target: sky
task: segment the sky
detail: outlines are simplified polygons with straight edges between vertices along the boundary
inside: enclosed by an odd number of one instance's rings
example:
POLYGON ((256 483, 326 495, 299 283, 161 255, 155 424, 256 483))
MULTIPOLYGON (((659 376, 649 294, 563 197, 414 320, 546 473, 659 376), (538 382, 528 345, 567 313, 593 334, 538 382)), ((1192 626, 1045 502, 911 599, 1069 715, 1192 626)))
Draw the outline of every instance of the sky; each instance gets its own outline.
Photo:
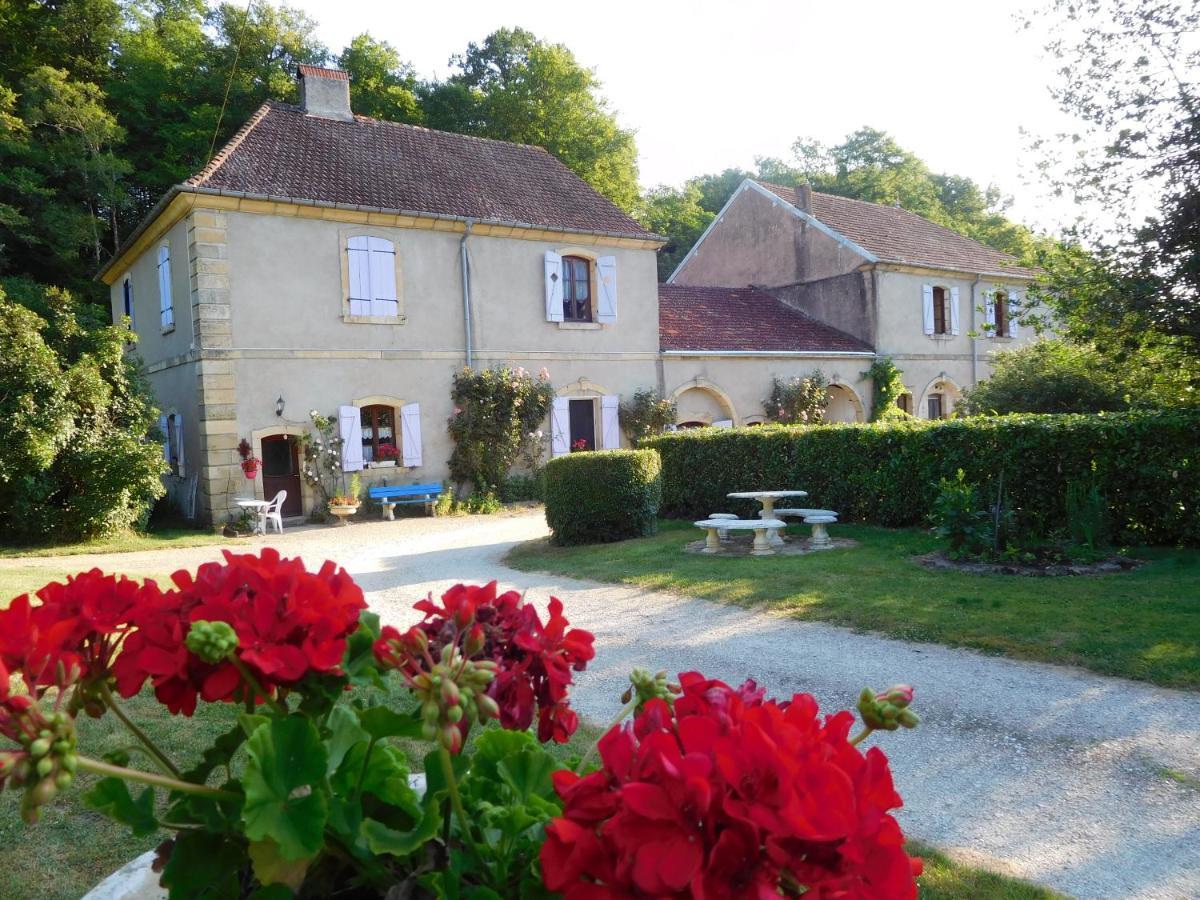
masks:
POLYGON ((1013 199, 1010 216, 1040 230, 1052 230, 1069 220, 1068 210, 1051 200, 1037 178, 1027 133, 1048 136, 1071 127, 1050 96, 1055 66, 1040 50, 1045 35, 1021 29, 1017 19, 1033 0, 891 0, 689 2, 612 0, 602 5, 540 1, 435 3, 398 0, 289 0, 319 22, 318 38, 336 53, 363 30, 392 44, 424 77, 449 75, 449 57, 501 26, 522 26, 548 41, 565 43, 583 65, 594 68, 622 126, 636 131, 641 183, 678 185, 691 176, 734 167, 753 168, 755 155, 790 158, 790 146, 799 135, 834 144, 864 124, 887 131, 937 172, 969 176, 982 185, 994 184, 1013 199))

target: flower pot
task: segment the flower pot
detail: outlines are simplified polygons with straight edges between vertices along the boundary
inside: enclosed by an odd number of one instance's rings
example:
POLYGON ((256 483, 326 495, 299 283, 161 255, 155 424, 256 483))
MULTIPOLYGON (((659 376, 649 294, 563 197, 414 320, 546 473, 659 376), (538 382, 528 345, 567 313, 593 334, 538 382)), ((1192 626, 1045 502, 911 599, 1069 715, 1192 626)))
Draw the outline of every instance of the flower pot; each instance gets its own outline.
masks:
POLYGON ((348 525, 348 518, 356 514, 358 510, 358 505, 332 504, 328 505, 328 511, 333 515, 339 519, 339 524, 343 526, 348 525))
POLYGON ((374 461, 367 464, 369 468, 388 468, 397 466, 396 460, 392 460, 386 460, 374 461))
POLYGON ((257 468, 243 468, 244 477, 248 480, 252 480, 256 477, 258 470, 257 468))

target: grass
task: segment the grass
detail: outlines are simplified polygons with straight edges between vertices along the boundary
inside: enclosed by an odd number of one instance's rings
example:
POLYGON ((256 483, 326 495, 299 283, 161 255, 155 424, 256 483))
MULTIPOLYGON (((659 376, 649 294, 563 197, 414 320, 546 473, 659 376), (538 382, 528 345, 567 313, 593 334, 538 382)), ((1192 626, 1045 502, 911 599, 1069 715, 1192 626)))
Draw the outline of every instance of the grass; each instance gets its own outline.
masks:
POLYGON ((912 854, 921 856, 924 861, 924 870, 918 880, 920 900, 965 900, 970 897, 985 900, 1057 900, 1064 896, 1051 890, 989 871, 961 864, 933 848, 918 842, 909 842, 907 849, 912 854))
POLYGON ((722 602, 765 606, 807 620, 817 620, 903 639, 961 646, 1016 658, 1082 666, 1096 672, 1192 690, 1200 689, 1200 551, 1145 548, 1133 552, 1148 563, 1131 572, 1100 576, 1044 578, 930 571, 912 562, 913 557, 939 548, 937 540, 924 532, 851 525, 836 526, 835 535, 859 540, 862 546, 801 556, 762 558, 719 558, 682 552, 683 545, 701 535, 690 523, 663 522, 657 536, 617 543, 566 548, 554 547, 543 539, 514 547, 505 562, 515 568, 670 591, 722 602))
POLYGON ((66 544, 25 546, 19 545, 0 545, 0 558, 34 558, 90 554, 107 554, 204 546, 228 542, 230 540, 216 533, 184 528, 164 528, 146 532, 129 531, 96 540, 66 544))

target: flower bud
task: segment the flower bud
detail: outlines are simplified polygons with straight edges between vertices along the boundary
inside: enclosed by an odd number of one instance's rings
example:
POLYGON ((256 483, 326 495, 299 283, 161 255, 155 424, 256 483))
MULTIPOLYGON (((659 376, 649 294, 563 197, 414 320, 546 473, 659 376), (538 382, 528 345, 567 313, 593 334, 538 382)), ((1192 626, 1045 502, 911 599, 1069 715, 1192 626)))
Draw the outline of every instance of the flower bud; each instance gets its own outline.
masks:
POLYGON ((442 683, 441 690, 441 697, 444 704, 449 707, 457 705, 460 698, 460 692, 457 684, 451 680, 447 680, 442 683))
POLYGON ((453 705, 448 708, 447 713, 447 720, 451 723, 457 724, 464 717, 464 712, 462 707, 458 705, 453 705))
POLYGON ((189 650, 203 661, 212 664, 221 662, 228 658, 238 647, 238 637, 232 626, 225 622, 199 620, 192 623, 186 638, 186 645, 189 650))
POLYGON ((910 705, 914 697, 914 690, 910 685, 902 684, 897 684, 887 689, 887 690, 876 695, 876 699, 887 702, 898 708, 902 709, 910 705))
POLYGON ((456 725, 446 725, 441 730, 439 737, 440 744, 453 754, 457 754, 461 751, 462 745, 462 736, 460 731, 456 725))
POLYGON ((485 638, 483 629, 481 625, 475 624, 468 633, 464 643, 464 655, 468 658, 472 658, 478 654, 483 650, 485 642, 485 638))
POLYGON ((487 719, 498 719, 500 715, 500 710, 498 705, 493 698, 485 694, 482 694, 477 697, 476 703, 479 714, 479 719, 481 723, 487 719))
POLYGON ((436 722, 425 721, 422 725, 422 735, 425 740, 432 741, 438 737, 439 731, 436 722))
POLYGON ((32 742, 29 746, 29 752, 33 758, 37 759, 46 756, 49 752, 51 747, 51 743, 49 739, 45 737, 40 737, 32 742))
POLYGON ((54 762, 52 758, 48 757, 44 757, 37 762, 36 769, 39 778, 44 778, 52 772, 54 767, 54 762))
POLYGON ((69 787, 73 781, 74 776, 70 772, 62 771, 55 777, 55 786, 60 789, 65 789, 69 787))

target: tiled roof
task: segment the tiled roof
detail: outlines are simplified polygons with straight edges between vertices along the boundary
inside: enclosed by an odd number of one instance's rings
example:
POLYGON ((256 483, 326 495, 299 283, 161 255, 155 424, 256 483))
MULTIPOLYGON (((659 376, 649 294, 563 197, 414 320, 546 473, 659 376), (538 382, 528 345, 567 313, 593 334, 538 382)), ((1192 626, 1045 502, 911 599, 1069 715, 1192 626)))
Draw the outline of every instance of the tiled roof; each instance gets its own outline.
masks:
POLYGON ((206 168, 187 182, 191 186, 288 199, 460 217, 577 232, 611 234, 647 239, 656 238, 542 148, 454 134, 363 117, 348 122, 310 116, 297 107, 272 101, 265 103, 206 168))
POLYGON ((349 81, 349 76, 347 72, 342 70, 331 69, 305 64, 298 64, 299 75, 306 77, 321 77, 333 80, 349 81))
POLYGON ((871 352, 874 348, 856 337, 824 324, 786 305, 771 295, 752 288, 697 287, 673 284, 659 284, 659 328, 661 349, 665 351, 782 351, 787 352, 824 351, 871 352))
MULTIPOLYGON (((814 191, 812 195, 812 216, 868 251, 881 261, 981 273, 1004 273, 1032 277, 1038 272, 1020 266, 1014 257, 985 245, 906 210, 814 191)), ((759 181, 760 186, 799 209, 797 192, 794 188, 759 181)))

